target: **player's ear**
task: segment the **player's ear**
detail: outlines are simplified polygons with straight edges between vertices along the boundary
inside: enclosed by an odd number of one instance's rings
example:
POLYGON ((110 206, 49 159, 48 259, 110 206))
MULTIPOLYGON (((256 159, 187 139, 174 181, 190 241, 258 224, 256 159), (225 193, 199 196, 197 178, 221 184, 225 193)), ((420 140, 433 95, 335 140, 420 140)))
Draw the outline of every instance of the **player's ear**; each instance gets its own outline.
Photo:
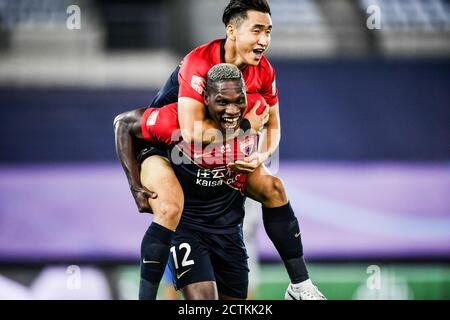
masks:
POLYGON ((236 27, 232 24, 231 23, 227 25, 226 29, 227 39, 232 40, 230 41, 235 41, 236 39, 236 27))

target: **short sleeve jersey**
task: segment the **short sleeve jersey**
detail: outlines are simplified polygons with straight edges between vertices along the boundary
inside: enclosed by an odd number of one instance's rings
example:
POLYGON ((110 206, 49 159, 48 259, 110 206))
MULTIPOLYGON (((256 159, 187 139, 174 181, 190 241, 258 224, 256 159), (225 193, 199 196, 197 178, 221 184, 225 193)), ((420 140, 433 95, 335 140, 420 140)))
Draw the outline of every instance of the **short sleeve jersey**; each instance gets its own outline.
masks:
POLYGON ((177 116, 177 104, 173 103, 162 108, 149 108, 144 112, 141 123, 142 133, 145 140, 152 142, 164 142, 170 146, 164 151, 182 187, 185 197, 184 209, 181 220, 180 225, 187 226, 199 230, 215 233, 230 233, 238 231, 244 215, 243 205, 245 184, 248 175, 231 171, 227 166, 228 163, 243 159, 255 151, 257 144, 256 136, 242 136, 226 142, 211 144, 207 146, 199 146, 184 143, 180 137, 177 116))
MULTIPOLYGON (((196 100, 202 103, 204 102, 203 95, 205 88, 206 77, 209 70, 213 66, 224 62, 224 49, 225 39, 218 39, 198 47, 192 51, 183 59, 178 76, 179 88, 178 97, 188 97, 196 100)), ((278 91, 276 86, 275 71, 264 55, 257 66, 247 65, 242 71, 246 86, 246 92, 249 94, 261 94, 270 107, 274 105, 278 102, 278 91)))

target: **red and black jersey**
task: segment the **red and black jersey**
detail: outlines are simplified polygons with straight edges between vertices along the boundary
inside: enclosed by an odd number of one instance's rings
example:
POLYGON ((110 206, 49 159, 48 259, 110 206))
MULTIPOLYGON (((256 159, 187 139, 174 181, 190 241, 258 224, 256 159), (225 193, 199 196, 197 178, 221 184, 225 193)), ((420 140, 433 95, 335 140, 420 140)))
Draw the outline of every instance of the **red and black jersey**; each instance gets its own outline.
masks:
POLYGON ((184 209, 180 224, 199 230, 216 233, 228 233, 237 232, 244 216, 243 203, 245 199, 243 193, 247 175, 234 172, 227 168, 227 164, 243 159, 255 151, 257 144, 257 136, 242 136, 218 143, 206 145, 188 144, 183 142, 178 126, 177 103, 160 108, 148 108, 142 117, 141 126, 144 139, 151 142, 163 142, 169 146, 163 151, 163 155, 168 158, 184 192, 184 209))
MULTIPOLYGON (((175 146, 183 156, 189 159, 191 163, 196 165, 201 168, 209 170, 217 170, 219 167, 223 171, 227 164, 241 159, 241 161, 255 151, 257 143, 257 136, 251 136, 247 135, 221 142, 207 145, 197 144, 190 144, 183 142, 178 123, 177 110, 177 103, 173 103, 162 108, 147 108, 144 113, 141 122, 141 127, 143 138, 148 141, 157 143, 161 142, 171 146, 175 146)), ((242 191, 246 179, 246 175, 238 174, 230 171, 220 177, 231 187, 242 191)), ((177 160, 172 161, 176 164, 177 160)))

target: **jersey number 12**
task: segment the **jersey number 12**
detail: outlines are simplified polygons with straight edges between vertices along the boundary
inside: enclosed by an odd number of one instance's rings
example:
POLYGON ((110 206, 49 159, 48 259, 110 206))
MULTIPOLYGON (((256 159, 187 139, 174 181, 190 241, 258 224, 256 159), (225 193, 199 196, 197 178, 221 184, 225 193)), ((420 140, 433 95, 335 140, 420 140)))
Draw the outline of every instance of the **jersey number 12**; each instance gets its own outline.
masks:
MULTIPOLYGON (((186 249, 181 264, 182 267, 184 267, 195 264, 193 260, 188 260, 188 257, 191 251, 191 246, 187 243, 181 243, 178 248, 179 251, 181 251, 181 249, 186 249)), ((174 261, 175 269, 179 269, 178 262, 176 251, 176 247, 174 246, 173 245, 170 249, 171 253, 172 253, 174 261)))

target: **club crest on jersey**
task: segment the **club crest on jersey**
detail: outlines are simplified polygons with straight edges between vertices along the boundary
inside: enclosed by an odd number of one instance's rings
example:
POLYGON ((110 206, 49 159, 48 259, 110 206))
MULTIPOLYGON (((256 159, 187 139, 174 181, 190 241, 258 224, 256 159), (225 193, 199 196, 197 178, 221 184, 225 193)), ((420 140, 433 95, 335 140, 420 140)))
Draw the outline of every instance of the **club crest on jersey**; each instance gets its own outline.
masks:
POLYGON ((191 86, 194 90, 200 94, 203 94, 203 92, 205 88, 206 81, 204 78, 194 75, 193 74, 191 81, 191 86))
POLYGON ((159 114, 159 110, 154 110, 156 111, 153 111, 147 119, 146 124, 147 127, 155 125, 157 118, 159 114))
POLYGON ((255 140, 247 137, 245 140, 240 142, 240 151, 246 156, 250 155, 253 151, 255 144, 255 140))

